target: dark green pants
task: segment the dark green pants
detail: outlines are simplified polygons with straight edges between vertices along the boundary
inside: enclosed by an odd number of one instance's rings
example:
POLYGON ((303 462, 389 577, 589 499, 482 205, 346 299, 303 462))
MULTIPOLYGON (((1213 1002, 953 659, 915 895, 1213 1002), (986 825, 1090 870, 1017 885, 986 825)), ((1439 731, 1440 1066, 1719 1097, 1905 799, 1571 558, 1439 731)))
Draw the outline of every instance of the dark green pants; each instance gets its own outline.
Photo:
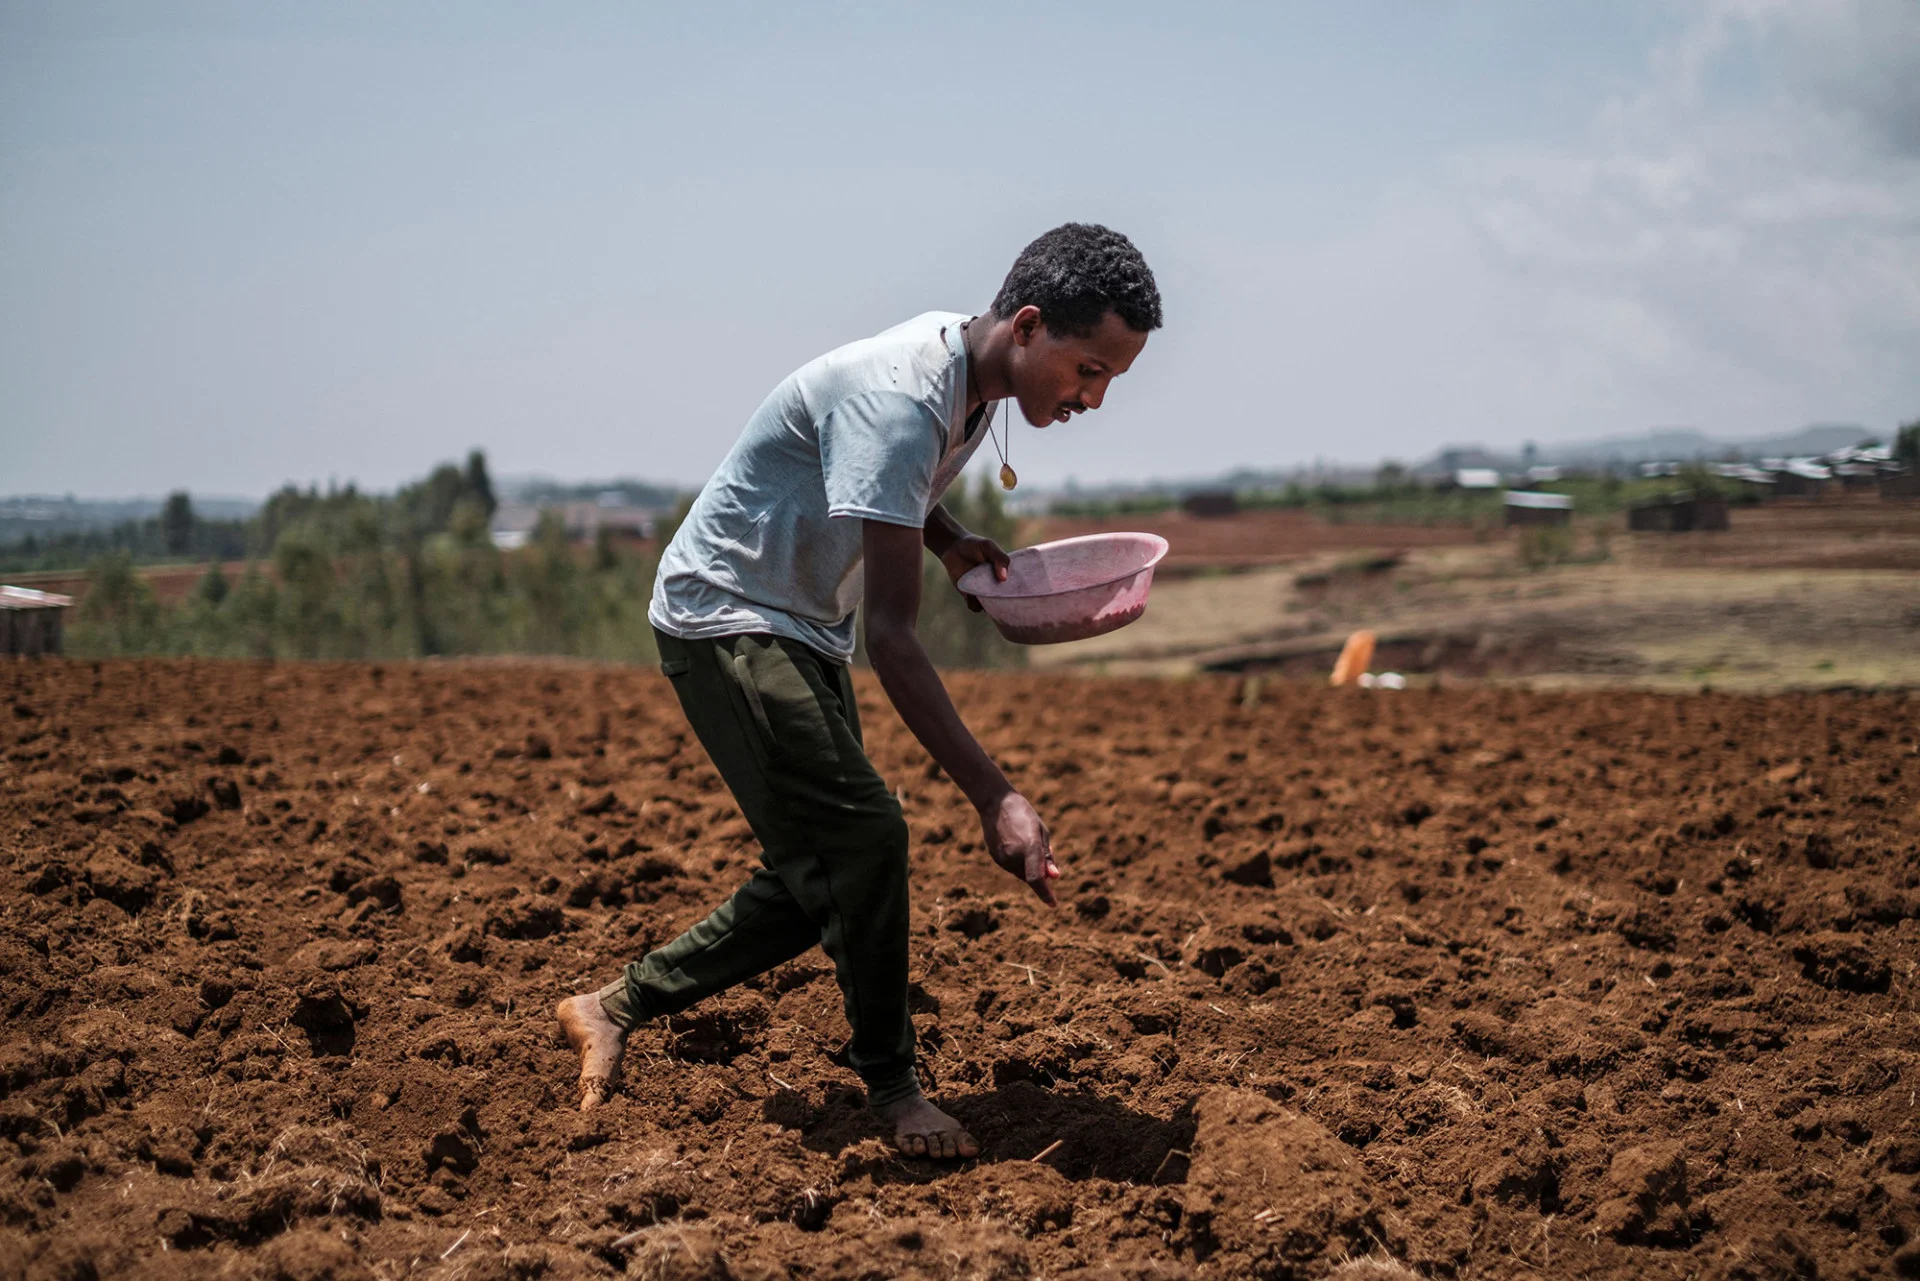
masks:
POLYGON ((852 1035, 849 1057, 875 1104, 889 1102, 915 1092, 914 1035, 908 1012, 908 830, 899 806, 865 755, 849 670, 797 642, 758 633, 689 642, 655 631, 663 664, 690 723, 762 844, 762 865, 726 903, 674 940, 626 968, 624 978, 599 994, 610 1017, 624 1026, 670 1014, 821 945, 835 966, 852 1035))

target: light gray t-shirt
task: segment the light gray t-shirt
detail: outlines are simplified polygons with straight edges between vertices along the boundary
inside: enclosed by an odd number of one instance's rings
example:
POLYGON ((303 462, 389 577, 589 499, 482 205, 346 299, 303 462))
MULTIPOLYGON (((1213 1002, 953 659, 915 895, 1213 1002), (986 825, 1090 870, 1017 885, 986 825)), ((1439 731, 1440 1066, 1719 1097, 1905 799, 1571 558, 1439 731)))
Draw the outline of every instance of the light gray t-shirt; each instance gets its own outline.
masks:
POLYGON ((961 328, 965 314, 931 312, 815 359, 784 379, 752 416, 738 441, 700 494, 668 547, 659 567, 648 617, 662 631, 688 640, 760 631, 794 639, 842 662, 854 651, 854 611, 862 596, 863 519, 919 528, 980 443, 991 415, 966 432, 967 359, 961 328))

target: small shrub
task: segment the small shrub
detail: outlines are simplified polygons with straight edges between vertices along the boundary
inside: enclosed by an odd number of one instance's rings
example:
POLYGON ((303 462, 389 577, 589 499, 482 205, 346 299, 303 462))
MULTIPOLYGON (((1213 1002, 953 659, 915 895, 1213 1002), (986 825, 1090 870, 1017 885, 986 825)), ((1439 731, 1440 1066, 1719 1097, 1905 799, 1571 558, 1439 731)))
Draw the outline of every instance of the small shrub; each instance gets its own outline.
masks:
POLYGON ((1522 527, 1515 547, 1521 565, 1528 570, 1538 570, 1568 562, 1573 558, 1574 542, 1571 526, 1544 525, 1522 527))

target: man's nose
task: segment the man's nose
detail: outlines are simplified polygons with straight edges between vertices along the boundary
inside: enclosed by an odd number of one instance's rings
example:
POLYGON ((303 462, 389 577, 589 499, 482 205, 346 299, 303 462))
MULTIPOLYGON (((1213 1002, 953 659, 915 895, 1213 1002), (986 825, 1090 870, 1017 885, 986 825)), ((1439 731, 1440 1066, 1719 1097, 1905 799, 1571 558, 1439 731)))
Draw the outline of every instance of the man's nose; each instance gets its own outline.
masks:
POLYGON ((1079 398, 1081 403, 1089 410, 1094 410, 1100 407, 1103 397, 1103 389, 1096 384, 1083 388, 1079 398))

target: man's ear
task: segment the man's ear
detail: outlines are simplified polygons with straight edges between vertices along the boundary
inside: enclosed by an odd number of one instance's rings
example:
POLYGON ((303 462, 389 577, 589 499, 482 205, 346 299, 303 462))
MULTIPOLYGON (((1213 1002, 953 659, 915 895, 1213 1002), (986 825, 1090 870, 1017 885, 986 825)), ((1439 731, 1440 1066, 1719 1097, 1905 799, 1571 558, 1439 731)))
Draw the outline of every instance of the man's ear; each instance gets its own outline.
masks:
POLYGON ((1030 304, 1020 308, 1012 319, 1012 334, 1015 344, 1022 347, 1030 345, 1042 321, 1041 310, 1030 304))

